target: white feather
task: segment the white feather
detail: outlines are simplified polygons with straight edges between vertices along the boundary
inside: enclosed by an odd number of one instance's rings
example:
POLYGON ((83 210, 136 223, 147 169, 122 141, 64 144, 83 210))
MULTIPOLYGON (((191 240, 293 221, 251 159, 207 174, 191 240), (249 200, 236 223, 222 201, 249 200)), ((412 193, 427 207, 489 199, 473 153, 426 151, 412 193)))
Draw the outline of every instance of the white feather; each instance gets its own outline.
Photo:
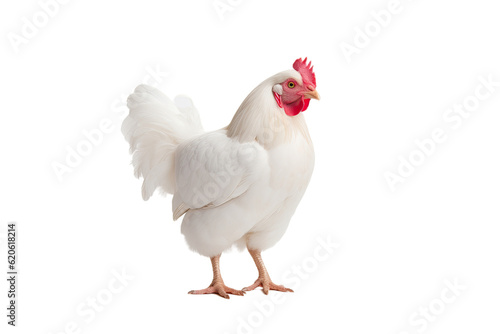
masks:
POLYGON ((130 111, 128 116, 122 124, 122 132, 130 145, 130 151, 133 155, 134 173, 136 177, 143 177, 142 195, 144 200, 149 199, 156 189, 160 188, 165 192, 173 194, 175 186, 174 154, 178 145, 186 140, 203 132, 198 113, 194 107, 188 104, 179 110, 173 102, 160 91, 147 85, 139 85, 128 98, 127 103, 130 111))
POLYGON ((179 109, 159 91, 145 86, 139 86, 129 99, 130 114, 124 122, 122 130, 130 144, 136 175, 144 177, 143 196, 146 200, 158 186, 174 194, 172 207, 175 220, 184 214, 181 230, 190 248, 204 256, 215 256, 235 245, 261 250, 271 247, 282 237, 296 208, 308 185, 314 165, 314 151, 303 115, 288 116, 276 104, 272 92, 275 85, 293 77, 300 85, 302 81, 300 74, 293 69, 279 73, 264 81, 251 92, 243 102, 228 126, 224 129, 203 134, 198 114, 190 103, 178 102, 179 109))
POLYGON ((263 148, 255 142, 241 143, 227 136, 224 129, 199 136, 192 140, 180 145, 176 152, 175 160, 176 180, 176 190, 173 201, 174 220, 184 213, 186 209, 214 208, 220 206, 245 192, 260 174, 267 161, 267 157, 263 148))

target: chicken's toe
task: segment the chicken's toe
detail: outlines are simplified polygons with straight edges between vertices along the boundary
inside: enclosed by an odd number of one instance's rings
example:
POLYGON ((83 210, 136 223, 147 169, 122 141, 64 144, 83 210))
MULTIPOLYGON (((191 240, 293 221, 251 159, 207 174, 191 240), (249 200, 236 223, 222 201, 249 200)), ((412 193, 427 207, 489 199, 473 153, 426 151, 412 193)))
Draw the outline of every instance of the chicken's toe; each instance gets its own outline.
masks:
POLYGON ((257 288, 258 287, 262 287, 262 289, 263 293, 267 295, 270 290, 272 290, 284 292, 294 292, 293 290, 282 285, 278 285, 272 282, 269 277, 264 277, 266 278, 259 278, 251 285, 242 289, 242 291, 251 291, 257 288))
POLYGON ((204 294, 217 294, 222 297, 228 299, 229 299, 229 294, 230 294, 242 296, 246 293, 244 291, 240 290, 233 289, 229 287, 222 283, 217 283, 210 285, 208 288, 199 290, 192 290, 187 293, 189 294, 193 294, 197 295, 204 294))

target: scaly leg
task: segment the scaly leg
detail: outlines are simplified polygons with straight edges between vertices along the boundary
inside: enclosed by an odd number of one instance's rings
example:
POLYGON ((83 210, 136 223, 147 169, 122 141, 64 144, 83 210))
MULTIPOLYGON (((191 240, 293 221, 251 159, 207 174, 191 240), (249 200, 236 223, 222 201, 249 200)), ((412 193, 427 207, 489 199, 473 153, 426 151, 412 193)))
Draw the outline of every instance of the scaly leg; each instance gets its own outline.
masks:
POLYGON ((255 283, 250 286, 243 288, 242 291, 249 291, 253 290, 259 286, 263 288, 263 292, 267 295, 269 290, 273 290, 285 292, 293 292, 293 290, 285 287, 282 285, 278 285, 272 282, 263 262, 260 251, 258 250, 248 249, 248 250, 254 261, 256 265, 258 270, 259 276, 255 283))
POLYGON ((224 298, 229 299, 229 294, 238 295, 242 296, 246 293, 242 290, 238 290, 227 287, 224 283, 221 276, 219 263, 220 259, 220 254, 211 258, 211 264, 212 262, 213 272, 213 280, 209 287, 205 289, 199 290, 192 290, 187 293, 192 294, 217 294, 224 298))

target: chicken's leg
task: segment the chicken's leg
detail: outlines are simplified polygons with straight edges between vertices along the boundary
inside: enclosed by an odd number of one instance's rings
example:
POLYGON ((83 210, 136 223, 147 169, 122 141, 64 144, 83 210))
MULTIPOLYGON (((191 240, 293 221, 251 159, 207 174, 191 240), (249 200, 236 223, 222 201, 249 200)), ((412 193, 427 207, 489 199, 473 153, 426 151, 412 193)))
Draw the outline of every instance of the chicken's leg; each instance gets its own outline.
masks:
POLYGON ((205 289, 199 290, 192 290, 187 293, 192 294, 217 294, 224 298, 229 299, 228 294, 239 295, 243 296, 245 292, 241 290, 238 290, 227 287, 224 283, 221 276, 219 262, 220 258, 220 254, 210 258, 212 263, 213 271, 213 280, 209 287, 205 289))
POLYGON ((248 250, 254 261, 256 265, 258 270, 259 276, 255 283, 250 286, 243 288, 242 291, 249 291, 253 290, 259 286, 263 288, 263 292, 267 295, 270 290, 275 290, 285 292, 293 292, 293 290, 285 287, 282 285, 278 285, 272 282, 263 262, 260 251, 258 250, 248 249, 248 250))

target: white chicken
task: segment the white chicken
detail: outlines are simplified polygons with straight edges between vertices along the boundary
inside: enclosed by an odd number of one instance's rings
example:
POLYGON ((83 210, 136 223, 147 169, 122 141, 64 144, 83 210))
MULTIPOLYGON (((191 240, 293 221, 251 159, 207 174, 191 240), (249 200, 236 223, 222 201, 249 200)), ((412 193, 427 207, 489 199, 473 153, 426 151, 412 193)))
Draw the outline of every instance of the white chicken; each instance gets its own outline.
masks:
POLYGON ((123 122, 122 131, 130 146, 136 177, 143 177, 142 196, 147 201, 157 188, 173 195, 172 206, 174 221, 184 215, 181 231, 191 249, 211 259, 213 270, 213 281, 207 289, 189 291, 192 295, 214 293, 229 299, 228 294, 241 295, 260 286, 266 295, 269 290, 288 291, 292 290, 272 282, 261 257, 261 252, 277 243, 286 231, 288 224, 308 185, 314 167, 314 150, 302 111, 307 109, 310 99, 319 99, 314 71, 307 59, 296 59, 292 69, 281 72, 263 81, 244 100, 228 126, 214 132, 204 132, 197 110, 190 104, 178 107, 162 93, 153 87, 141 85, 128 98, 129 115, 123 122), (258 277, 254 284, 240 290, 232 289, 225 285, 220 273, 219 260, 222 252, 234 246, 248 249, 258 269, 258 277))

